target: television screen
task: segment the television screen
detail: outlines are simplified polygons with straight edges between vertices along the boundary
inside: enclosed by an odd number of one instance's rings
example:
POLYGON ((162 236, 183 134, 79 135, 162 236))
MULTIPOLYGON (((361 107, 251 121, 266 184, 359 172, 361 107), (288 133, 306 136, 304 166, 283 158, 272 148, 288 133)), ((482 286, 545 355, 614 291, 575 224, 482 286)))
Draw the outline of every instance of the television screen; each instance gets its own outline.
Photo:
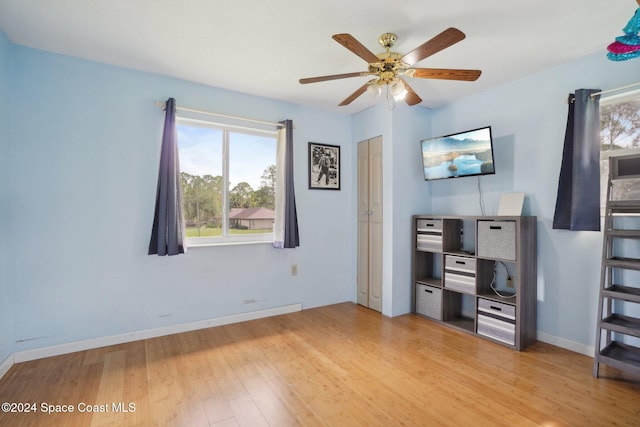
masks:
POLYGON ((422 140, 421 145, 424 176, 425 180, 432 180, 470 176, 475 176, 495 173, 491 126, 422 140))

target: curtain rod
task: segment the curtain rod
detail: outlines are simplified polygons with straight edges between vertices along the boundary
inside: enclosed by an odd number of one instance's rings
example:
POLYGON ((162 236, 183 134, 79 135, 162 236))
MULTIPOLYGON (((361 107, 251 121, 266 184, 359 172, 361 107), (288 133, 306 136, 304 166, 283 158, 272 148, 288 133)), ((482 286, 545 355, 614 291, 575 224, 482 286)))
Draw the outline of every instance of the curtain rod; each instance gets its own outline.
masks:
POLYGON ((625 86, 621 87, 603 91, 597 92, 590 95, 590 98, 593 99, 597 96, 619 91, 623 90, 637 86, 640 86, 640 82, 638 82, 625 86))
MULTIPOLYGON (((284 125, 280 123, 276 123, 272 122, 264 121, 236 116, 228 115, 217 113, 201 110, 194 109, 180 106, 176 106, 176 110, 195 113, 212 116, 255 123, 265 125, 274 126, 281 129, 284 125)), ((158 101, 154 104, 161 108, 166 108, 166 102, 158 101)))

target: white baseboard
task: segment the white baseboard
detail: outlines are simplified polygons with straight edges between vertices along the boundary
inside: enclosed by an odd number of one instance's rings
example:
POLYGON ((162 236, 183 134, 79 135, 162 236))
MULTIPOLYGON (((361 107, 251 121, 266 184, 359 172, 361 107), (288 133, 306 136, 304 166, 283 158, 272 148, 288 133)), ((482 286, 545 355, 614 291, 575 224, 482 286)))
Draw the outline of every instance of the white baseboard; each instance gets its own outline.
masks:
POLYGON ((14 363, 14 356, 15 355, 11 354, 1 363, 0 364, 0 379, 6 374, 13 365, 14 363))
POLYGON ((538 331, 537 332, 537 340, 559 347, 578 353, 582 354, 586 356, 593 357, 594 355, 595 347, 586 345, 565 339, 554 336, 538 331))
MULTIPOLYGON (((10 357, 11 361, 7 369, 14 363, 18 363, 33 360, 113 345, 185 332, 252 320, 302 311, 302 304, 293 304, 291 305, 221 317, 163 327, 80 341, 16 352, 10 357)), ((0 366, 0 378, 2 377, 4 364, 0 366)))

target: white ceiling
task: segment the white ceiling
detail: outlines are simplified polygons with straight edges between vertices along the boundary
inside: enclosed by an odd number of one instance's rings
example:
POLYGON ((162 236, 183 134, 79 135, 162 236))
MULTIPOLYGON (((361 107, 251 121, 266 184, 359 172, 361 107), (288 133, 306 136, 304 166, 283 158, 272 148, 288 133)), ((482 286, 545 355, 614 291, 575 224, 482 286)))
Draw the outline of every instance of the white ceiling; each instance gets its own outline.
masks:
POLYGON ((411 79, 411 86, 423 100, 422 107, 435 107, 593 52, 606 53, 606 46, 619 36, 638 6, 634 0, 541 0, 534 1, 502 0, 401 0, 394 2, 374 0, 7 0, 0 0, 0 29, 16 44, 178 78, 232 90, 350 114, 382 101, 364 94, 347 107, 336 107, 340 102, 368 80, 366 76, 304 85, 298 83, 299 78, 367 70, 367 63, 330 38, 335 33, 350 33, 375 54, 383 51, 376 41, 381 32, 395 32, 399 38, 393 50, 404 54, 449 27, 456 27, 467 35, 466 39, 416 64, 420 67, 481 69, 483 73, 476 82, 411 79))

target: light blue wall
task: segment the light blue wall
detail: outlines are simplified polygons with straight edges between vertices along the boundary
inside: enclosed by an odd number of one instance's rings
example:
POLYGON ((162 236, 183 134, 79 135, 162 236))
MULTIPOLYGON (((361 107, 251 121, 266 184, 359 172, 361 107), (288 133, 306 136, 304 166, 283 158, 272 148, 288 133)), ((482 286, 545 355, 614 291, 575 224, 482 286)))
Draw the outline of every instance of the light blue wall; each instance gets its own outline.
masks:
MULTIPOLYGON (((421 162, 419 147, 419 141, 430 134, 430 111, 420 107, 409 107, 403 103, 398 104, 392 112, 388 108, 386 102, 381 103, 353 116, 353 139, 355 143, 378 136, 383 137, 383 315, 394 316, 408 313, 411 309, 411 234, 410 215, 428 212, 430 205, 427 189, 423 185, 420 166, 421 162)), ((354 216, 353 220, 354 228, 357 221, 354 216)))
POLYGON ((9 126, 10 120, 10 42, 1 31, 0 34, 0 237, 0 365, 13 351, 13 309, 11 301, 12 289, 10 275, 10 205, 10 198, 9 193, 11 176, 9 171, 10 161, 10 130, 9 126))
MULTIPOLYGON (((637 82, 640 75, 640 61, 620 63, 609 62, 602 52, 521 79, 511 83, 448 105, 433 112, 433 136, 492 124, 495 147, 496 175, 480 178, 486 214, 496 214, 501 193, 514 191, 526 193, 525 214, 538 216, 538 330, 542 335, 588 346, 594 346, 601 254, 601 232, 577 232, 553 230, 552 225, 567 113, 566 97, 568 93, 580 88, 611 89, 637 82)), ((427 183, 433 200, 433 213, 480 214, 476 177, 427 183)))
POLYGON ((351 185, 345 185, 341 191, 307 190, 307 141, 342 145, 342 164, 348 167, 354 160, 349 117, 177 80, 11 45, 12 64, 11 84, 15 95, 12 104, 11 172, 14 180, 10 190, 14 261, 15 351, 159 327, 297 303, 305 308, 354 300, 352 251, 344 240, 352 237, 352 224, 344 219, 353 217, 351 185), (292 250, 277 250, 266 244, 191 249, 186 256, 162 257, 146 255, 153 215, 163 113, 154 103, 174 96, 179 105, 272 121, 290 118, 294 121, 295 184, 302 247, 292 250), (298 276, 290 276, 290 264, 298 264, 298 276), (247 299, 257 300, 255 304, 242 304, 247 299))
POLYGON ((382 103, 351 117, 34 50, 10 44, 0 33, 0 150, 8 155, 0 156, 0 222, 5 238, 0 239, 0 363, 12 352, 297 303, 305 308, 355 300, 356 290, 356 142, 381 135, 383 139, 384 219, 383 313, 392 317, 410 311, 410 215, 415 214, 481 214, 477 180, 473 178, 426 183, 421 176, 418 141, 427 137, 492 124, 497 175, 480 178, 485 214, 496 214, 500 193, 514 191, 526 192, 525 213, 538 216, 539 296, 538 330, 547 336, 593 346, 601 243, 600 233, 552 231, 551 227, 567 109, 564 100, 568 92, 581 87, 613 88, 637 81, 639 62, 610 63, 600 54, 578 60, 471 97, 434 111, 400 105, 392 112, 382 103), (302 246, 294 250, 275 250, 266 245, 199 248, 177 258, 145 255, 152 221, 163 114, 153 103, 174 96, 180 105, 274 121, 294 119, 296 193, 302 246), (309 141, 341 145, 342 191, 307 190, 307 145, 309 141), (289 276, 291 263, 299 265, 299 276, 289 276))
POLYGON ((393 258, 391 262, 393 266, 393 275, 392 280, 393 286, 392 315, 397 316, 411 311, 411 272, 412 258, 411 215, 422 214, 431 210, 431 201, 423 179, 421 152, 419 141, 431 135, 431 111, 421 107, 410 107, 403 103, 397 105, 393 113, 393 168, 389 178, 392 182, 393 188, 391 235, 393 239, 393 258))

